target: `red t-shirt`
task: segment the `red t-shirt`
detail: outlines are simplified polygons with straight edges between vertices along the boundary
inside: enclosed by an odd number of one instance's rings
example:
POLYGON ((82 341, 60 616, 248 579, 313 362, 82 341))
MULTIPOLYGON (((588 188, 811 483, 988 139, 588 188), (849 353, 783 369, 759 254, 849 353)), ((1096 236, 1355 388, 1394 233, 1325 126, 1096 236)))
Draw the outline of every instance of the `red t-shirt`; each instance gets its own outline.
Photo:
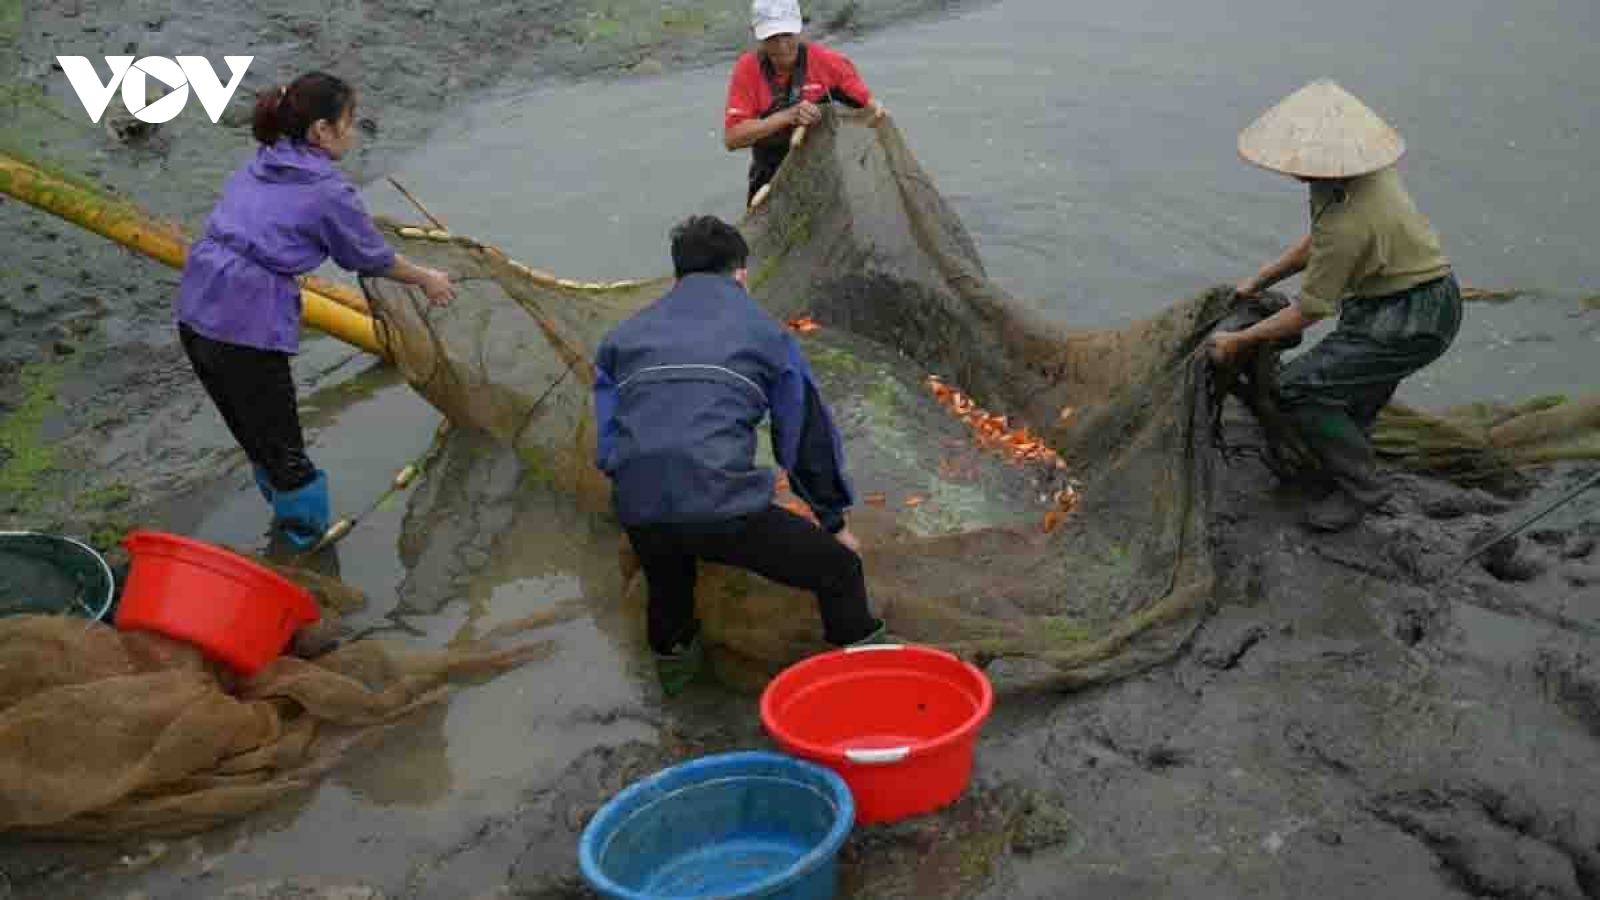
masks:
MULTIPOLYGON (((807 82, 802 89, 803 100, 815 103, 835 89, 864 108, 871 102, 872 96, 850 59, 843 54, 814 43, 807 43, 807 82)), ((736 62, 731 75, 725 112, 725 129, 730 129, 743 122, 759 118, 772 104, 773 96, 762 73, 760 61, 756 52, 747 50, 736 62)), ((785 90, 788 85, 787 78, 779 75, 779 87, 785 90)))

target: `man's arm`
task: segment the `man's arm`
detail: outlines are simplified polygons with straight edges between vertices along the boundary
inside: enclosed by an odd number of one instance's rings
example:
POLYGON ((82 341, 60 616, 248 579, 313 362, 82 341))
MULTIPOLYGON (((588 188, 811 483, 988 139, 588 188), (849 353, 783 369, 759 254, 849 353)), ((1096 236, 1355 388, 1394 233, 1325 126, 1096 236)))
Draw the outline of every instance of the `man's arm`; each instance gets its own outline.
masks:
POLYGON ((1224 362, 1258 344, 1269 343, 1300 334, 1314 323, 1335 313, 1365 246, 1359 237, 1342 233, 1330 226, 1320 226, 1293 247, 1273 266, 1263 270, 1264 275, 1277 274, 1295 266, 1306 272, 1301 291, 1293 303, 1271 316, 1240 332, 1220 332, 1213 336, 1210 356, 1215 361, 1224 362))
POLYGON ((760 114, 763 109, 759 65, 754 56, 746 56, 737 61, 730 77, 724 121, 724 142, 727 150, 736 151, 749 147, 766 138, 801 125, 811 126, 821 119, 821 112, 814 104, 802 103, 763 118, 760 114))
POLYGON ((875 98, 851 59, 842 53, 827 50, 828 63, 832 85, 828 92, 830 100, 855 109, 867 108, 871 113, 869 124, 875 126, 882 122, 888 112, 881 102, 875 98))
POLYGON ((1317 319, 1306 314, 1299 303, 1292 303, 1271 316, 1242 331, 1234 332, 1219 332, 1212 337, 1210 355, 1213 360, 1220 363, 1228 362, 1236 355, 1258 344, 1275 341, 1300 334, 1317 319))
POLYGON ((770 398, 774 452, 778 462, 789 474, 793 490, 816 514, 819 521, 828 532, 838 535, 845 527, 844 513, 855 501, 846 473, 842 442, 806 361, 793 337, 785 334, 787 363, 770 398))
POLYGON ((725 147, 732 152, 749 147, 770 136, 803 125, 812 125, 821 120, 821 112, 814 104, 802 103, 766 117, 746 119, 725 129, 725 147))
POLYGON ((829 50, 827 56, 830 83, 829 94, 836 101, 853 108, 862 108, 873 102, 872 93, 860 75, 852 60, 842 53, 829 50))
POLYGON ((615 414, 617 403, 617 392, 616 383, 601 361, 610 357, 603 345, 595 361, 595 379, 593 387, 594 406, 597 424, 596 465, 602 472, 609 472, 609 462, 615 446, 615 414))
POLYGON ((1312 240, 1309 234, 1299 240, 1289 248, 1276 260, 1260 269, 1256 275, 1245 279, 1238 284, 1237 291, 1242 297, 1252 297, 1282 281, 1304 270, 1310 260, 1312 240))

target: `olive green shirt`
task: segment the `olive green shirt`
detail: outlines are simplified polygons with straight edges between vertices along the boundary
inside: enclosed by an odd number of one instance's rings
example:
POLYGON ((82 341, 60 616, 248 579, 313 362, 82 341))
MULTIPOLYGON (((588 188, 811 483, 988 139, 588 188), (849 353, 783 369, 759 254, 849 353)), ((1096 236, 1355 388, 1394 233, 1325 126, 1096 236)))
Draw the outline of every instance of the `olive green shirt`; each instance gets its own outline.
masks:
POLYGON ((1311 253, 1304 275, 1299 305, 1303 313, 1315 319, 1334 314, 1346 298, 1381 297, 1397 293, 1449 274, 1451 266, 1429 221, 1416 207, 1393 167, 1338 183, 1315 183, 1310 187, 1311 227, 1311 253))

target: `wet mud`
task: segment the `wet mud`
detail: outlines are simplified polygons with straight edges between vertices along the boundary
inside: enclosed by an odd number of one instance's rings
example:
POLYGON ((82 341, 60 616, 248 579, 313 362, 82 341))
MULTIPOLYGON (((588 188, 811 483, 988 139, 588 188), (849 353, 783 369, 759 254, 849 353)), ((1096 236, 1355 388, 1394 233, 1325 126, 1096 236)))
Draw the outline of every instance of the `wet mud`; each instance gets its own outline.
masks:
MULTIPOLYGON (((1513 523, 1589 474, 1582 466, 1547 470, 1530 497, 1512 500, 1396 472, 1397 494, 1381 512, 1345 535, 1313 536, 1298 524, 1303 498, 1276 487, 1266 468, 1245 457, 1221 470, 1218 503, 1222 581, 1214 613, 1179 658, 1146 674, 1084 693, 1006 695, 984 734, 972 787, 953 808, 893 826, 857 828, 841 857, 844 898, 1265 897, 1600 897, 1600 792, 1590 776, 1600 762, 1600 588, 1594 581, 1600 500, 1583 498, 1504 550, 1441 577, 1488 529, 1513 523)), ((589 897, 575 866, 580 830, 605 800, 642 775, 707 752, 767 747, 751 693, 708 683, 665 703, 652 685, 637 622, 617 607, 608 551, 616 535, 523 484, 514 454, 466 437, 450 447, 442 472, 408 502, 400 528, 435 537, 424 544, 401 539, 411 574, 371 628, 414 628, 432 640, 483 633, 503 621, 506 589, 554 570, 578 571, 586 617, 552 638, 569 660, 530 665, 527 684, 562 685, 569 701, 535 701, 503 711, 538 722, 522 740, 425 723, 338 779, 419 818, 468 780, 496 785, 487 799, 437 825, 359 816, 351 833, 321 839, 366 848, 386 862, 288 859, 281 851, 324 801, 305 799, 222 834, 158 847, 7 846, 0 858, 15 897, 214 897, 561 898, 589 897), (444 762, 453 745, 468 738, 503 742, 477 773, 444 762), (625 674, 615 688, 594 677, 612 667, 625 674)), ((1255 426, 1230 415, 1231 444, 1250 447, 1255 426)))

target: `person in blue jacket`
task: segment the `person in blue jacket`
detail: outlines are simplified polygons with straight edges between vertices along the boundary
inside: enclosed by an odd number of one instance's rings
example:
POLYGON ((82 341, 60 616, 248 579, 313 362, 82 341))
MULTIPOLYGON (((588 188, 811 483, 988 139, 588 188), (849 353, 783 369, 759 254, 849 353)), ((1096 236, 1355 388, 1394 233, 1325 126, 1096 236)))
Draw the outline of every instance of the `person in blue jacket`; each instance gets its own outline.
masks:
POLYGON ((737 228, 709 215, 680 222, 670 234, 676 283, 668 293, 611 331, 597 350, 594 395, 598 422, 597 465, 612 479, 614 508, 642 565, 648 585, 648 635, 662 687, 669 695, 678 693, 702 671, 704 656, 694 598, 697 560, 739 567, 817 596, 825 640, 839 646, 883 641, 885 624, 870 613, 858 541, 849 530, 844 512, 854 503, 838 432, 793 334, 764 311, 744 289, 748 246, 737 228), (776 472, 756 463, 757 427, 769 417, 775 460, 786 470, 795 493, 812 509, 822 527, 775 504, 776 472))

